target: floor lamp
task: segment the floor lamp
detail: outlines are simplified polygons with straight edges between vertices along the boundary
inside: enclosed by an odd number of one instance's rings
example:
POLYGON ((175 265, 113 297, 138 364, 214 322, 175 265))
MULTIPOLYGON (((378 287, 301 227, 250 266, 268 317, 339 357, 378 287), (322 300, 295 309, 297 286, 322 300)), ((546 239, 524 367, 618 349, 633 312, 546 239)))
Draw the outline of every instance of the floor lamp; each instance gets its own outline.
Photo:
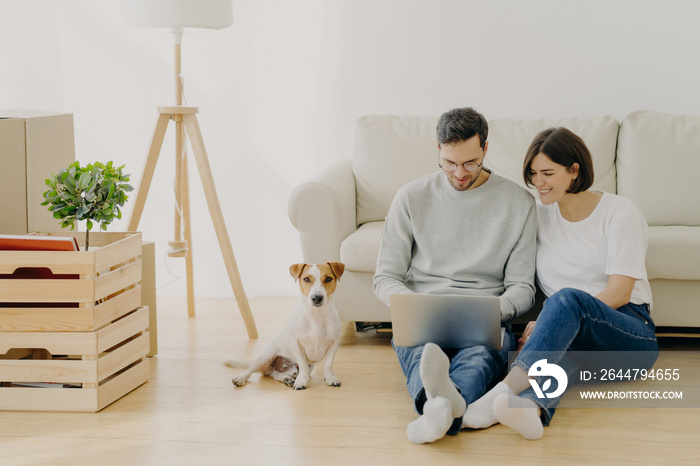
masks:
POLYGON ((183 106, 181 70, 181 45, 183 32, 212 30, 225 28, 233 24, 231 0, 121 0, 122 15, 125 25, 171 32, 174 39, 175 85, 176 105, 158 107, 159 114, 128 226, 128 231, 136 231, 138 227, 167 128, 170 120, 174 121, 176 133, 175 198, 176 204, 174 241, 168 242, 171 249, 168 254, 177 257, 185 257, 186 263, 188 312, 190 318, 195 316, 194 305, 193 276, 188 174, 184 135, 188 136, 203 186, 206 199, 228 274, 249 338, 256 339, 258 335, 250 307, 244 291, 215 188, 212 174, 197 118, 198 108, 183 106))

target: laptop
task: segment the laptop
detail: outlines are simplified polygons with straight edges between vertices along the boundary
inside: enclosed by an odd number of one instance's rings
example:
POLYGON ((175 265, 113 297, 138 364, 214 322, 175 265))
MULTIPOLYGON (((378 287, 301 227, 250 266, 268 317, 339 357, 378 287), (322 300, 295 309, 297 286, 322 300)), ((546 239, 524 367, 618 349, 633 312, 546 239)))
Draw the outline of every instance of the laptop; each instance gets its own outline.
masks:
POLYGON ((395 294, 390 296, 390 305, 394 345, 402 346, 417 346, 432 342, 443 348, 463 348, 479 345, 484 345, 500 351, 504 332, 501 327, 500 316, 500 301, 498 297, 490 296, 441 295, 437 294, 395 294))

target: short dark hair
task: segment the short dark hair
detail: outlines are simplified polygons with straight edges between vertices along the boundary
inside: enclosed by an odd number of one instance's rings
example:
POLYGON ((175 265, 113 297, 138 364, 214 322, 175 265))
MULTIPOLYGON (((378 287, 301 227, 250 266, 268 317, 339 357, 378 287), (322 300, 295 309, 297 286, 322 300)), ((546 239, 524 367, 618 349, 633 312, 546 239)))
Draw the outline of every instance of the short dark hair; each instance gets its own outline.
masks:
POLYGON ((488 135, 488 124, 485 118, 479 113, 471 107, 452 109, 442 114, 438 121, 437 128, 437 140, 439 144, 451 144, 471 139, 475 134, 479 136, 481 149, 485 148, 488 135))
POLYGON ((526 186, 532 187, 531 163, 534 157, 541 153, 545 155, 555 163, 562 165, 569 171, 575 162, 579 165, 578 174, 567 191, 569 193, 577 193, 582 192, 590 188, 594 180, 594 173, 592 159, 588 148, 580 137, 566 128, 562 127, 545 129, 535 137, 527 151, 523 166, 523 175, 526 186))

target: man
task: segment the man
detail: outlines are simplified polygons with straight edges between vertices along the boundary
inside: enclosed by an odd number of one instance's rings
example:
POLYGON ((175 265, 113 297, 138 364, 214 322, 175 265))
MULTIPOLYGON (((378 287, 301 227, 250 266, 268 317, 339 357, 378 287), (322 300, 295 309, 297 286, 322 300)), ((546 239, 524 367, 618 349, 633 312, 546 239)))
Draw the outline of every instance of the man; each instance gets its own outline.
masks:
POLYGON ((508 352, 517 349, 509 326, 512 319, 528 310, 534 303, 534 290, 536 223, 534 198, 523 188, 483 167, 488 148, 488 124, 483 116, 470 107, 449 110, 440 117, 437 127, 438 164, 441 170, 407 184, 398 191, 387 216, 374 279, 374 293, 389 306, 391 294, 412 293, 487 295, 500 296, 501 320, 505 333, 501 351, 496 351, 485 346, 443 350, 434 344, 417 347, 394 347, 407 380, 407 385, 420 417, 409 425, 407 431, 409 439, 415 443, 433 442, 447 434, 455 435, 462 427, 462 419, 469 404, 480 397, 504 375, 508 352))

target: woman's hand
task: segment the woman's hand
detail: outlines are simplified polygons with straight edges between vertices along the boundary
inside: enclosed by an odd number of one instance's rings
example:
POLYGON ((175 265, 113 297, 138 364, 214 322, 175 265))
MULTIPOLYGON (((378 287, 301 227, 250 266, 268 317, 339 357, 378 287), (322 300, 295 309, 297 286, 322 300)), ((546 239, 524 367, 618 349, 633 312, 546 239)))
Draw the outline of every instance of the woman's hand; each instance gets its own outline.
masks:
POLYGON ((530 321, 525 328, 521 337, 518 341, 518 346, 517 350, 520 351, 528 339, 534 328, 536 323, 536 321, 530 321))

